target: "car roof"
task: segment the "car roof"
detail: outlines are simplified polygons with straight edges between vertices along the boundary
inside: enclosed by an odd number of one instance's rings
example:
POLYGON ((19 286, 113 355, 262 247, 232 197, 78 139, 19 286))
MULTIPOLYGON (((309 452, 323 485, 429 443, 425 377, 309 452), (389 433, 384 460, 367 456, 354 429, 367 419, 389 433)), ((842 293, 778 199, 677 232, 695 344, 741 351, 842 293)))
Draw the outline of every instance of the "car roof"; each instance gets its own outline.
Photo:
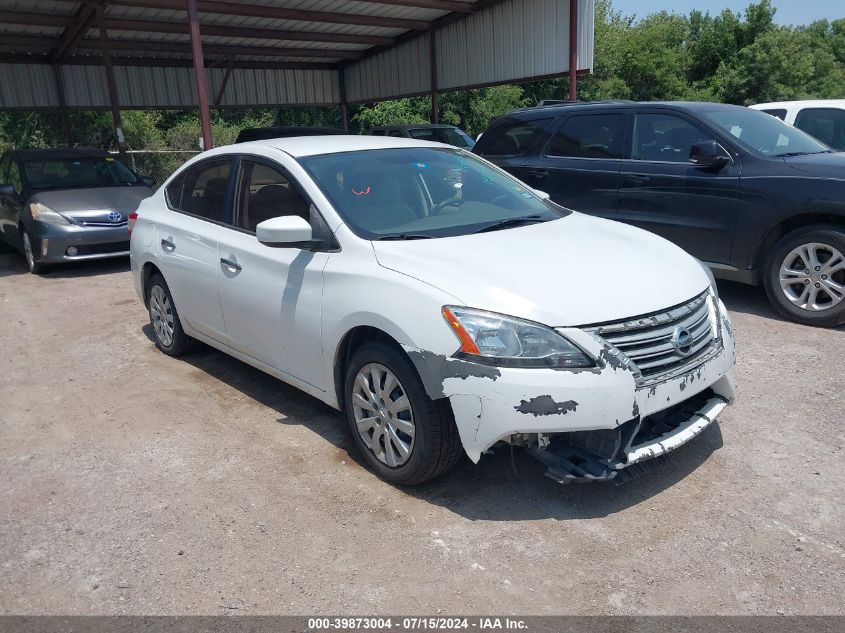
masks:
POLYGON ((406 129, 404 130, 413 129, 444 129, 442 128, 458 129, 456 126, 448 124, 404 124, 388 125, 374 126, 370 129, 406 129))
POLYGON ((246 128, 239 132, 236 142, 240 143, 263 139, 296 136, 335 135, 341 135, 346 133, 342 129, 329 127, 293 126, 274 126, 272 127, 246 128))
POLYGON ((756 109, 786 109, 797 106, 803 108, 814 108, 825 107, 830 108, 845 109, 845 99, 828 99, 826 100, 804 100, 786 101, 763 103, 755 104, 749 107, 756 109))
POLYGON ((253 149, 259 152, 264 148, 271 148, 280 150, 295 157, 300 157, 357 151, 384 149, 419 148, 444 148, 452 150, 457 149, 451 145, 408 138, 361 135, 330 135, 326 136, 291 137, 261 140, 226 146, 218 153, 238 153, 253 149))
POLYGON ((14 152, 21 161, 60 159, 87 158, 96 158, 109 157, 110 155, 107 151, 94 148, 52 148, 48 149, 28 150, 17 150, 14 152))
POLYGON ((666 107, 685 110, 698 111, 705 109, 731 109, 744 107, 730 104, 724 104, 712 102, 674 101, 654 101, 640 102, 607 100, 609 101, 581 102, 570 102, 558 104, 522 108, 509 113, 503 116, 521 119, 543 118, 551 115, 555 116, 574 110, 604 109, 610 106, 616 109, 633 109, 645 107, 666 107))

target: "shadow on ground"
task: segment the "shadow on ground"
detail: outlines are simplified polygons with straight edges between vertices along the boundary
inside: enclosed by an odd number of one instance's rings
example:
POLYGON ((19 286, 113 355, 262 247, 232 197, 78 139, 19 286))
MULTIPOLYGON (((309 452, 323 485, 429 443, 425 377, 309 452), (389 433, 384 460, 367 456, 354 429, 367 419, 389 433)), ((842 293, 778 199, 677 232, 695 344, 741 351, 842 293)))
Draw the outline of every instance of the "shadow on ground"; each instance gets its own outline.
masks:
MULTIPOLYGON (((451 472, 434 481, 418 487, 403 489, 411 496, 442 507, 471 520, 529 520, 550 518, 564 520, 606 516, 636 505, 672 486, 694 471, 723 445, 719 425, 713 425, 694 441, 676 450, 644 476, 620 486, 605 483, 560 485, 544 477, 544 467, 519 449, 514 451, 512 467, 509 447, 500 448, 490 455, 485 455, 477 466, 464 457, 451 472)), ((294 388, 221 352, 206 347, 180 359, 279 413, 278 423, 303 425, 333 445, 347 452, 351 460, 365 468, 350 435, 345 418, 341 413, 294 388)), ((153 341, 152 328, 147 323, 142 330, 153 341)), ((373 485, 391 485, 377 481, 373 474, 373 485)))

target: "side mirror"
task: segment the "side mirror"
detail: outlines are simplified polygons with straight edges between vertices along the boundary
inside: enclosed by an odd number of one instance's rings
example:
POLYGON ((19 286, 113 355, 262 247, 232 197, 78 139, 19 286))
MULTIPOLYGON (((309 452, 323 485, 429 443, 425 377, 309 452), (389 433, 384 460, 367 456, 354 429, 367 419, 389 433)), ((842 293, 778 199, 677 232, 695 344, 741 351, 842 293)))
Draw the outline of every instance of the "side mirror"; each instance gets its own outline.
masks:
POLYGON ((292 247, 312 241, 312 228, 308 221, 299 216, 283 216, 266 220, 258 224, 256 228, 256 236, 259 242, 265 245, 273 247, 292 247))
POLYGON ((543 200, 549 200, 550 198, 550 194, 544 191, 539 190, 535 189, 532 189, 535 194, 543 200))
POLYGON ((0 195, 11 195, 15 194, 15 190, 13 186, 9 184, 0 184, 0 195))
POLYGON ((142 176, 141 178, 141 182, 146 186, 150 188, 152 188, 156 185, 156 181, 153 177, 147 176, 142 176))
POLYGON ((710 140, 694 144, 691 148, 689 158, 689 162, 698 167, 709 169, 720 169, 731 163, 731 158, 727 150, 714 140, 710 140))

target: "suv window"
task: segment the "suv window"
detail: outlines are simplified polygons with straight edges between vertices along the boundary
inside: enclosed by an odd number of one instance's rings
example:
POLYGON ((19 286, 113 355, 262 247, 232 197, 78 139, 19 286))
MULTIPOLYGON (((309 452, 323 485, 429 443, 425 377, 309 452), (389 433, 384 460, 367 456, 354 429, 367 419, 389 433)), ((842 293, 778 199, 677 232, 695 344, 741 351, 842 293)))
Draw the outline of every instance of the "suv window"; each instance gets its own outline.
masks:
POLYGON ((398 129, 388 130, 388 136, 393 137, 405 137, 405 135, 403 131, 398 129))
POLYGON ((781 120, 785 120, 787 112, 787 109, 765 109, 760 111, 775 117, 781 120))
POLYGON ((0 156, 0 184, 8 184, 7 177, 8 168, 11 156, 11 154, 7 154, 0 156))
POLYGON ((242 164, 242 185, 239 194, 238 215, 236 223, 237 227, 253 232, 261 221, 276 217, 295 215, 310 221, 310 205, 298 191, 289 178, 277 170, 261 163, 245 160, 242 164))
POLYGON ((636 115, 633 136, 632 158, 636 160, 668 162, 688 162, 692 145, 702 141, 712 139, 712 135, 683 118, 669 114, 656 114, 647 113, 636 115))
POLYGON ((800 111, 795 122, 795 126, 831 147, 840 151, 845 150, 845 110, 829 108, 808 108, 800 111))
POLYGON ((548 155, 560 157, 621 159, 622 155, 625 128, 623 114, 593 114, 591 115, 579 115, 570 117, 553 138, 549 147, 548 155))
POLYGON ((538 119, 540 120, 512 122, 494 128, 484 133, 476 146, 475 152, 482 155, 505 156, 513 156, 521 154, 528 150, 537 137, 543 132, 554 119, 538 119))
POLYGON ((226 196, 231 169, 231 159, 204 162, 189 169, 168 185, 166 192, 168 203, 172 209, 184 212, 217 222, 231 223, 228 213, 226 196))

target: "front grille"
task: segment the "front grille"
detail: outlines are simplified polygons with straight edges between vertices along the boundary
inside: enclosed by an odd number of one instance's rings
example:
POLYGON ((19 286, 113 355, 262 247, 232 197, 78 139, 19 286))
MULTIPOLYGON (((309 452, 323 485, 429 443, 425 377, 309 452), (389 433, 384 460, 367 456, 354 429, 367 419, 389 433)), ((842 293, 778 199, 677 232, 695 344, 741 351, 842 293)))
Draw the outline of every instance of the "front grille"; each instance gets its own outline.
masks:
POLYGON ((120 242, 114 242, 97 244, 83 245, 76 246, 77 250, 77 256, 105 254, 128 252, 130 247, 129 241, 122 241, 120 242))
POLYGON ((655 382, 666 372, 683 369, 695 364, 711 350, 715 341, 713 330, 714 317, 708 295, 706 291, 687 302, 662 312, 647 315, 630 320, 593 326, 586 329, 603 339, 620 351, 635 364, 645 382, 655 382), (689 344, 680 347, 674 339, 676 332, 685 330, 690 336, 680 342, 689 344))
POLYGON ((80 220, 76 220, 79 225, 86 227, 116 227, 127 226, 128 222, 125 220, 118 222, 112 222, 95 220, 87 221, 80 220))

